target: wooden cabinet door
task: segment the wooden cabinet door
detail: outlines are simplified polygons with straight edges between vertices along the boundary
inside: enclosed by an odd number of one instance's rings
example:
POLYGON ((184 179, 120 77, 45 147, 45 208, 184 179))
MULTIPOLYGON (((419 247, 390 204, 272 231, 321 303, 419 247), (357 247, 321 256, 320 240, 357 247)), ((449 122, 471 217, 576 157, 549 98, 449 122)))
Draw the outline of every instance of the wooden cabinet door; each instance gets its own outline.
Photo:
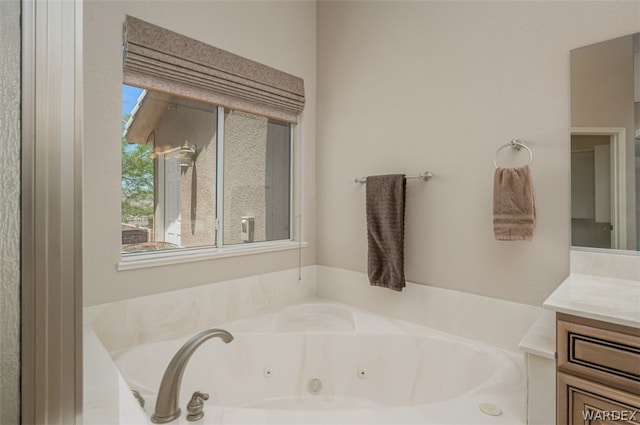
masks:
POLYGON ((557 424, 604 425, 640 425, 640 396, 622 391, 567 374, 559 372, 557 393, 558 411, 557 424))

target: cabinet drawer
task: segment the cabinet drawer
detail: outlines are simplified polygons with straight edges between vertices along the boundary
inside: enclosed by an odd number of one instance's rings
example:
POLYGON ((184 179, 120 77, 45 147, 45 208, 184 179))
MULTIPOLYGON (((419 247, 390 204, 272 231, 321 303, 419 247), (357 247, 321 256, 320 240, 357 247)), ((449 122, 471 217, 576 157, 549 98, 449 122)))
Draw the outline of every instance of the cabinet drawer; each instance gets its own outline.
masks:
POLYGON ((585 377, 618 388, 640 395, 640 330, 564 315, 558 315, 557 325, 558 349, 558 370, 585 377))
POLYGON ((628 393, 559 372, 557 376, 558 392, 558 411, 557 424, 578 424, 582 425, 611 424, 619 425, 626 424, 640 425, 640 396, 628 393))

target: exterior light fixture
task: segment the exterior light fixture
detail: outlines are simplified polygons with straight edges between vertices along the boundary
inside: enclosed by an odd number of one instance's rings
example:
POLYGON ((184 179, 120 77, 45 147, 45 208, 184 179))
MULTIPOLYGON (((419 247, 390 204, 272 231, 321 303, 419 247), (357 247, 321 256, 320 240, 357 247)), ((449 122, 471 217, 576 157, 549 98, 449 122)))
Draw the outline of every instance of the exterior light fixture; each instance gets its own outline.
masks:
POLYGON ((186 168, 191 166, 193 163, 197 149, 195 145, 191 145, 185 140, 184 144, 180 148, 179 153, 180 163, 180 167, 186 168))

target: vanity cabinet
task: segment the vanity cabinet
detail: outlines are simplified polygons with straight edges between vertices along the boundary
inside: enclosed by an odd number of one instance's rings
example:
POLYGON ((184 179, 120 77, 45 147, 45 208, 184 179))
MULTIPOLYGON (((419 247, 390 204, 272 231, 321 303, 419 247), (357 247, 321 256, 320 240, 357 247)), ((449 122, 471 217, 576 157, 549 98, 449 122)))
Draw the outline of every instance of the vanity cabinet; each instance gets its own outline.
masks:
POLYGON ((557 312, 557 424, 640 424, 640 329, 580 317, 557 312))

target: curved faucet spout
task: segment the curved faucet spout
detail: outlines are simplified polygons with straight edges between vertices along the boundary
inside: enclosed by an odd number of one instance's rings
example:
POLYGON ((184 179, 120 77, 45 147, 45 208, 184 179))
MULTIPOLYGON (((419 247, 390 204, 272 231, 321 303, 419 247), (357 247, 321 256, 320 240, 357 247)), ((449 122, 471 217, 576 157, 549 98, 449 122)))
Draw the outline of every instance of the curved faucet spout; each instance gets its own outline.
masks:
POLYGON ((198 347, 207 340, 214 337, 219 337, 226 343, 232 342, 233 336, 228 332, 221 329, 209 329, 196 334, 187 341, 176 353, 165 370, 159 389, 156 403, 155 412, 151 418, 152 422, 160 424, 169 422, 179 417, 181 413, 179 406, 179 395, 182 377, 186 366, 189 360, 198 347))

